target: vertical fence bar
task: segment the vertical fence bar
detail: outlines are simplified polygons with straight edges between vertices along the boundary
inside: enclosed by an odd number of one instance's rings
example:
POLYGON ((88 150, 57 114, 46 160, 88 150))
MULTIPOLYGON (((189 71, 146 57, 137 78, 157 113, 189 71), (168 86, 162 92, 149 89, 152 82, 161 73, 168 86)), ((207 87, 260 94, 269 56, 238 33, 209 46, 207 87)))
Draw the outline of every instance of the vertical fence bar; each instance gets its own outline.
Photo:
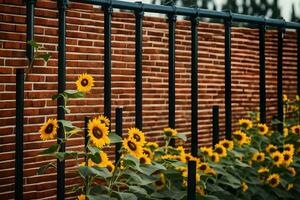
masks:
POLYGON ((212 140, 213 138, 212 142, 213 148, 219 141, 219 106, 213 106, 213 136, 212 140))
MULTIPOLYGON (((174 11, 174 13, 168 15, 169 35, 169 62, 169 94, 168 98, 169 104, 169 127, 171 128, 175 128, 175 35, 176 19, 176 15, 175 8, 176 8, 173 2, 172 2, 171 6, 173 7, 174 11)), ((175 146, 175 141, 173 138, 170 142, 170 146, 175 146)))
MULTIPOLYGON (((283 121, 283 103, 282 80, 282 68, 283 44, 283 39, 284 29, 283 27, 279 27, 278 30, 278 45, 277 66, 278 64, 277 69, 277 110, 278 120, 283 121)), ((282 124, 278 124, 278 130, 281 134, 283 131, 283 126, 282 124)))
POLYGON ((260 69, 259 79, 260 95, 260 122, 262 123, 266 123, 266 95, 265 76, 265 36, 266 28, 265 24, 261 24, 259 28, 259 43, 260 69))
MULTIPOLYGON (((26 30, 27 28, 26 37, 26 42, 27 42, 34 39, 34 11, 36 0, 26 0, 26 30)), ((26 55, 29 60, 32 60, 33 56, 34 50, 32 46, 28 44, 26 44, 26 55)))
POLYGON ((232 22, 231 17, 230 19, 226 19, 224 20, 225 32, 225 130, 225 135, 226 139, 231 139, 231 26, 232 22))
POLYGON ((113 9, 111 3, 111 1, 107 1, 109 2, 103 6, 104 14, 104 115, 110 119, 111 119, 111 21, 113 9))
MULTIPOLYGON (((300 97, 300 29, 297 29, 297 93, 300 97)), ((298 21, 299 23, 300 21, 300 20, 298 21)))
MULTIPOLYGON (((119 107, 120 108, 116 108, 116 134, 120 136, 121 138, 122 136, 122 127, 123 129, 122 122, 123 108, 119 107)), ((121 143, 116 143, 115 152, 115 163, 117 163, 120 158, 120 154, 119 150, 120 150, 122 146, 121 143)))
POLYGON ((191 111, 192 118, 191 125, 192 130, 190 131, 192 132, 191 139, 191 152, 193 156, 197 156, 198 146, 198 18, 194 15, 191 19, 191 36, 192 34, 191 41, 192 39, 191 46, 192 56, 191 63, 192 67, 191 74, 191 86, 192 90, 191 111))
POLYGON ((142 27, 144 13, 142 9, 140 10, 136 10, 135 13, 136 24, 135 31, 135 59, 136 57, 135 64, 135 92, 135 126, 140 129, 142 129, 142 45, 143 25, 142 27))
POLYGON ((188 164, 188 184, 187 199, 190 200, 196 200, 196 170, 197 172, 196 167, 196 162, 194 161, 189 161, 188 164))
POLYGON ((23 137, 24 115, 24 69, 17 69, 16 74, 16 135, 15 146, 16 150, 15 155, 15 199, 22 200, 23 198, 23 137))
MULTIPOLYGON (((88 150, 87 147, 89 138, 88 137, 88 124, 90 119, 88 118, 90 117, 85 117, 84 120, 84 140, 85 138, 84 142, 85 140, 84 148, 85 156, 84 158, 85 162, 85 166, 88 166, 88 158, 87 154, 88 150)), ((88 184, 88 178, 87 180, 86 178, 85 183, 84 191, 86 191, 87 188, 86 187, 88 184)))
MULTIPOLYGON (((59 39, 58 46, 58 93, 63 93, 66 87, 66 31, 66 12, 68 1, 66 0, 58 0, 57 2, 59 19, 58 20, 58 27, 59 25, 58 34, 59 39)), ((65 162, 57 159, 57 200, 61 200, 65 199, 65 162)), ((64 98, 59 97, 57 101, 57 116, 58 120, 63 120, 65 117, 65 112, 62 106, 64 106, 64 98)), ((65 145, 58 139, 64 139, 64 133, 62 125, 60 123, 57 136, 58 136, 57 144, 61 144, 59 151, 64 153, 65 149, 65 145)))

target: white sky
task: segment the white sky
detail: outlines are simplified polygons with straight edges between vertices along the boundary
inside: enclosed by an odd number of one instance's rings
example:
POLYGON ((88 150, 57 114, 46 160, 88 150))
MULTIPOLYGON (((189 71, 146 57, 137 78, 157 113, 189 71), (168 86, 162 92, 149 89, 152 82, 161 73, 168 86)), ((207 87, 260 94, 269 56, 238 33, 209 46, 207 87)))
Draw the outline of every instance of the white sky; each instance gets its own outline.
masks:
MULTIPOLYGON (((291 13, 292 4, 294 3, 295 7, 296 14, 299 18, 300 14, 300 0, 278 0, 279 6, 281 9, 281 14, 284 18, 285 20, 290 21, 291 13)), ((217 6, 217 10, 221 10, 221 5, 227 0, 214 0, 217 6)), ((137 1, 141 1, 144 3, 150 3, 153 1, 151 0, 121 0, 124 1, 133 2, 137 1)), ((236 1, 240 2, 243 0, 238 0, 236 1)), ((271 1, 273 0, 268 0, 271 1)))

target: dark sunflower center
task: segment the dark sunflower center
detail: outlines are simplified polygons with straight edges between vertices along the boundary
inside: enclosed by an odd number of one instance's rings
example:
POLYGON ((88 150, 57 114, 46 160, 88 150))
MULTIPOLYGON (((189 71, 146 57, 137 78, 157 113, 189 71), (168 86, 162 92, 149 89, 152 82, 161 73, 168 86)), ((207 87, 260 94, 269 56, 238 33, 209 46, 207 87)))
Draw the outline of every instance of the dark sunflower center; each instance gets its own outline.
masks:
POLYGON ((285 161, 289 160, 290 156, 286 154, 285 156, 284 154, 284 159, 285 161))
POLYGON ((262 160, 262 156, 260 155, 258 155, 257 158, 257 160, 262 160))
POLYGON ((97 127, 94 127, 93 130, 93 135, 98 139, 102 138, 103 137, 103 133, 102 130, 97 127))
POLYGON ((143 157, 140 158, 140 163, 142 163, 142 164, 146 163, 146 159, 143 157))
POLYGON ((276 163, 279 159, 279 157, 277 156, 276 157, 275 155, 274 160, 276 163))
POLYGON ((83 86, 87 86, 88 84, 88 80, 86 79, 82 79, 81 84, 83 86))
POLYGON ((214 155, 213 154, 211 158, 213 162, 214 161, 216 160, 216 156, 214 155))
POLYGON ((291 151, 290 147, 285 147, 284 150, 287 151, 291 151))
POLYGON ((187 162, 192 158, 190 156, 186 156, 185 158, 187 162))
POLYGON ((48 125, 45 130, 45 133, 48 134, 52 133, 53 129, 54 129, 54 125, 52 124, 48 124, 48 125))
POLYGON ((245 122, 241 124, 243 125, 241 126, 248 127, 248 123, 245 122))
POLYGON ((260 127, 259 130, 260 132, 264 132, 265 131, 264 127, 260 127))
POLYGON ((238 141, 242 140, 242 136, 240 135, 235 135, 235 137, 238 141))
POLYGON ((295 132, 298 133, 300 133, 300 129, 299 128, 295 128, 295 132))
POLYGON ((134 134, 133 138, 137 141, 139 142, 141 139, 141 138, 138 134, 134 134))
POLYGON ((223 149, 221 148, 216 148, 215 150, 218 154, 222 154, 223 153, 223 149))
POLYGON ((159 180, 154 183, 158 186, 162 186, 163 184, 164 183, 160 180, 159 180))
POLYGON ((272 147, 272 149, 271 147, 269 151, 271 152, 269 153, 272 153, 276 151, 276 149, 272 147))
POLYGON ((109 165, 107 167, 108 171, 112 172, 113 168, 109 165))
POLYGON ((206 171, 207 166, 205 165, 201 165, 200 168, 200 170, 204 171, 205 169, 206 171))
POLYGON ((270 185, 271 184, 273 185, 277 183, 277 179, 276 178, 272 178, 270 181, 270 185))
POLYGON ((147 155, 149 158, 150 156, 150 152, 146 150, 143 150, 143 153, 147 155))
POLYGON ((137 148, 135 144, 133 142, 129 141, 128 143, 128 147, 133 151, 135 151, 137 148))
POLYGON ((102 159, 100 155, 98 158, 98 159, 95 160, 95 163, 98 164, 102 162, 102 159))
POLYGON ((229 148, 229 143, 225 142, 227 143, 223 143, 223 145, 225 148, 229 148))

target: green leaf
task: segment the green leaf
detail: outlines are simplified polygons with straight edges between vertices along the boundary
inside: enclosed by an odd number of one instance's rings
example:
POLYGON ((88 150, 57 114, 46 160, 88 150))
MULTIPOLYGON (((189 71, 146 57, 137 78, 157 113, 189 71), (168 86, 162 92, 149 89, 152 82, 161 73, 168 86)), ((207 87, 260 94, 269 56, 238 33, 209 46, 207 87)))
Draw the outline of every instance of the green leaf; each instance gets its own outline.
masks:
POLYGON ((212 195, 205 195, 203 199, 206 200, 221 200, 217 197, 212 195))
POLYGON ((68 98, 81 98, 85 96, 86 95, 82 92, 80 92, 76 90, 66 90, 62 93, 68 98))
POLYGON ((276 118, 271 121, 271 125, 275 125, 282 124, 282 122, 276 118))
POLYGON ((97 153, 98 152, 99 154, 100 150, 98 148, 90 145, 87 146, 87 147, 89 151, 93 154, 97 153))
POLYGON ((178 133, 176 137, 183 140, 183 141, 187 141, 187 138, 185 133, 178 133))
POLYGON ((105 168, 101 168, 94 166, 95 167, 81 166, 77 169, 79 170, 79 174, 84 178, 88 176, 97 176, 98 178, 101 177, 105 179, 110 177, 113 175, 105 168))
POLYGON ((66 111, 64 112, 69 114, 70 113, 70 109, 69 109, 66 107, 62 105, 58 106, 64 109, 62 110, 66 111))
POLYGON ((112 144, 117 143, 122 143, 122 138, 118 135, 114 133, 110 132, 108 135, 109 139, 110 139, 110 143, 112 144))
POLYGON ((116 198, 111 198, 110 196, 101 194, 102 195, 87 195, 85 196, 89 199, 87 200, 111 200, 116 198))
POLYGON ((147 176, 142 174, 139 174, 135 172, 128 170, 123 172, 123 176, 127 178, 128 182, 132 185, 147 185, 156 181, 158 179, 151 176, 147 176))
POLYGON ((78 154, 77 152, 73 152, 69 151, 70 152, 57 152, 56 154, 56 158, 60 160, 61 161, 65 160, 69 158, 78 158, 78 154))
POLYGON ((58 151, 59 147, 59 144, 53 144, 53 145, 46 149, 41 152, 41 154, 44 154, 42 155, 47 154, 53 154, 58 151))
POLYGON ((129 186, 129 191, 131 191, 133 193, 142 194, 140 195, 148 196, 148 195, 147 191, 143 188, 139 186, 129 186))
POLYGON ((48 53, 44 53, 46 54, 41 54, 36 56, 36 58, 41 58, 46 62, 50 59, 51 55, 48 53))
POLYGON ((27 40, 27 44, 28 44, 34 48, 35 49, 37 49, 41 47, 41 45, 37 43, 33 40, 29 40, 28 42, 27 40))
POLYGON ((65 97, 61 92, 60 94, 56 94, 52 96, 52 100, 55 100, 59 98, 60 97, 65 98, 65 97))
POLYGON ((117 195, 120 199, 121 200, 136 200, 138 199, 137 196, 131 193, 121 192, 114 191, 113 193, 117 195))
POLYGON ((126 155, 124 158, 124 162, 125 166, 126 164, 135 166, 139 166, 140 164, 140 163, 139 159, 136 158, 130 155, 126 155))
POLYGON ((41 166, 37 171, 37 175, 41 175, 45 173, 47 169, 52 168, 50 167, 56 168, 56 165, 52 163, 48 163, 48 164, 41 166))

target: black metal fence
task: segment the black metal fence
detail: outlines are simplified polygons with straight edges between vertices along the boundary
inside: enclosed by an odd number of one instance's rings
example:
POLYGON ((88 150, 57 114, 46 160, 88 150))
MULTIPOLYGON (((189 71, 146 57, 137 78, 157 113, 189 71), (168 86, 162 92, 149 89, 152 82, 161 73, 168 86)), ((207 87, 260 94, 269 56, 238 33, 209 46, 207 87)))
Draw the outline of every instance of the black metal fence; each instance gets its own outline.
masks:
MULTIPOLYGON (((104 0, 71 0, 71 1, 102 6, 104 15, 104 113, 107 117, 111 118, 111 23, 113 8, 125 9, 134 11, 136 20, 135 43, 136 66, 135 81, 135 118, 135 126, 141 129, 143 125, 142 120, 142 38, 143 20, 144 12, 149 12, 167 14, 169 27, 169 127, 175 128, 175 42, 176 16, 180 15, 189 17, 191 21, 191 52, 191 79, 192 96, 191 105, 192 116, 191 129, 192 137, 191 152, 193 156, 197 155, 198 143, 198 116, 197 114, 198 108, 198 29, 199 17, 204 17, 224 20, 225 32, 225 126, 226 131, 225 135, 227 139, 231 139, 231 32, 232 22, 244 22, 252 24, 256 24, 259 28, 259 39, 260 71, 259 75, 260 101, 260 119, 262 123, 266 123, 266 97, 265 74, 265 31, 266 26, 271 26, 277 28, 278 32, 278 54, 277 83, 277 105, 278 119, 283 120, 282 93, 282 66, 283 34, 286 28, 297 30, 297 44, 298 48, 297 57, 297 93, 300 94, 300 23, 292 22, 288 22, 278 19, 267 19, 264 17, 251 16, 233 13, 229 11, 221 12, 197 8, 193 8, 177 7, 173 4, 167 5, 156 5, 140 3, 132 3, 120 1, 104 0)), ((15 199, 23 199, 23 123, 24 101, 24 69, 18 69, 16 75, 16 136, 15 199)), ((58 93, 62 93, 66 87, 66 12, 68 4, 68 0, 57 0, 59 26, 58 55, 58 93)), ((26 0, 27 32, 26 40, 34 40, 34 12, 36 0, 26 0)), ((57 199, 61 200, 65 198, 65 162, 57 160, 57 199)), ((195 164, 191 161, 188 166, 189 172, 188 199, 195 199, 195 164)), ((213 106, 213 144, 218 143, 218 119, 219 107, 213 106)), ((122 136, 122 108, 116 109, 116 132, 122 136)), ((64 104, 64 98, 59 98, 57 102, 57 118, 60 120, 65 118, 64 109, 60 106, 64 104)), ((33 60, 33 48, 27 44, 26 53, 29 60, 33 60)), ((58 138, 64 137, 61 126, 58 130, 58 138)), ((60 152, 65 151, 65 146, 61 145, 60 152)), ((116 150, 116 160, 120 156, 116 150)), ((283 127, 279 125, 279 131, 283 127)), ((88 119, 84 119, 86 124, 88 119)), ((118 145, 116 149, 121 148, 118 145)))

